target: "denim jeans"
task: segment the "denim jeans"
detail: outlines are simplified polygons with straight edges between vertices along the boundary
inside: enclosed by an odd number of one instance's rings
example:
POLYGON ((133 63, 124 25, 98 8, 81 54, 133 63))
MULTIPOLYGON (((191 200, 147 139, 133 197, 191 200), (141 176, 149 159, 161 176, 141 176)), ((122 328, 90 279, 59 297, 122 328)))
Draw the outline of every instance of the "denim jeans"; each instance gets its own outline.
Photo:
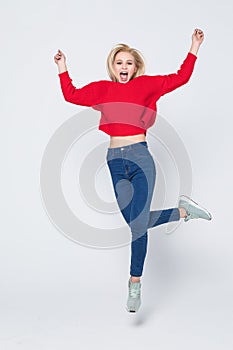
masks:
POLYGON ((150 211, 150 207, 154 189, 156 177, 156 167, 152 156, 149 151, 148 146, 146 141, 131 144, 126 146, 114 148, 108 148, 106 158, 112 180, 114 191, 119 208, 132 233, 131 250, 131 259, 130 272, 131 276, 136 276, 141 277, 147 250, 148 233, 148 229, 159 225, 173 221, 178 221, 180 218, 180 213, 178 208, 173 208, 161 210, 150 211))

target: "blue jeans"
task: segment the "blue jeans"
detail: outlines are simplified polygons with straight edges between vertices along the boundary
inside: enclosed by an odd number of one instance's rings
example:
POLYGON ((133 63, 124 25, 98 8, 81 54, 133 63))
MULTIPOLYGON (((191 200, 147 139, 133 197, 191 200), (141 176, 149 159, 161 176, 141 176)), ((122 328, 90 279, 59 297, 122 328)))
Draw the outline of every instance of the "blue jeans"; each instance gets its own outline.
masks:
POLYGON ((144 261, 146 256, 148 239, 147 230, 150 228, 173 221, 178 221, 180 218, 180 213, 178 208, 174 208, 162 210, 150 211, 150 207, 153 194, 156 176, 156 168, 153 158, 148 149, 147 141, 144 141, 117 148, 108 148, 106 159, 110 172, 117 202, 120 210, 126 222, 130 228, 132 234, 130 276, 142 276, 144 261))

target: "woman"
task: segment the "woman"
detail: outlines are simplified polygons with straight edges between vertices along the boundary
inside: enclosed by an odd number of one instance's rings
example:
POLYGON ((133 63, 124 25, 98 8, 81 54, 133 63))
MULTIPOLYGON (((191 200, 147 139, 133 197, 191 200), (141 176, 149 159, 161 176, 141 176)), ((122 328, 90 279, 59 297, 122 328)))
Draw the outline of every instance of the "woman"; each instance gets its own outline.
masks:
POLYGON ((111 174, 114 190, 119 207, 123 216, 130 228, 132 235, 130 277, 128 283, 129 292, 127 302, 127 311, 132 312, 137 312, 141 304, 141 279, 147 248, 147 229, 173 221, 179 221, 182 217, 186 221, 196 218, 211 220, 211 214, 205 209, 201 207, 191 199, 185 196, 180 197, 178 207, 158 211, 149 211, 155 183, 156 171, 154 161, 149 151, 146 139, 147 129, 154 124, 156 117, 156 103, 161 96, 187 83, 193 71, 199 48, 204 38, 203 30, 195 29, 192 35, 192 43, 188 54, 177 73, 153 76, 144 75, 145 66, 142 54, 137 50, 123 44, 116 45, 109 54, 107 60, 107 68, 111 81, 103 80, 91 83, 79 89, 74 87, 68 73, 65 55, 60 49, 53 59, 58 66, 61 87, 65 100, 71 103, 91 107, 101 112, 99 129, 110 135, 110 144, 107 153, 107 163, 111 174))

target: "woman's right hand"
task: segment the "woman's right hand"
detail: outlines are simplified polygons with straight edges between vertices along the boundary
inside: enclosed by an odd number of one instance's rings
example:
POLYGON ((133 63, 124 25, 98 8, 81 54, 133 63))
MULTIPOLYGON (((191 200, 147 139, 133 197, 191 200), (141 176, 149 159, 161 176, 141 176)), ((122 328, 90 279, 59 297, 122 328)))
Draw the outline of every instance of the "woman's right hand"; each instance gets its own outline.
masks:
POLYGON ((59 49, 58 48, 58 53, 54 56, 54 60, 57 65, 64 64, 65 64, 66 60, 66 58, 63 52, 59 49))

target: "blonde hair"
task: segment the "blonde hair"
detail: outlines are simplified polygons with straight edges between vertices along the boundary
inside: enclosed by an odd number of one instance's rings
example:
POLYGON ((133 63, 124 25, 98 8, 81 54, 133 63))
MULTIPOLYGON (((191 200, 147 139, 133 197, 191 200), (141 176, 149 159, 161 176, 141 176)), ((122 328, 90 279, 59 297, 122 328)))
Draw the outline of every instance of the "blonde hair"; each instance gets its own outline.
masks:
POLYGON ((145 64, 143 55, 141 54, 139 50, 130 47, 126 44, 120 43, 116 45, 115 45, 110 52, 107 58, 107 71, 109 76, 111 80, 116 82, 117 80, 116 76, 115 75, 113 67, 115 58, 118 53, 124 51, 122 52, 127 52, 131 54, 134 58, 136 67, 137 69, 135 73, 133 75, 131 79, 144 74, 145 70, 145 64))

